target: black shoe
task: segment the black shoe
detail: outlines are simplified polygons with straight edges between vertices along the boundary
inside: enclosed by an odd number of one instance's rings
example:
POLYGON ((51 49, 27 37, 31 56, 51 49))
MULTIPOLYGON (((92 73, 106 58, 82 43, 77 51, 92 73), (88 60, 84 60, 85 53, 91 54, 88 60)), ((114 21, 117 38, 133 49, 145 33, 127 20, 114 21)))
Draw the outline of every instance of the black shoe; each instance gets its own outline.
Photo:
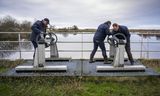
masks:
POLYGON ((44 65, 42 64, 38 64, 38 67, 44 67, 44 65))
POLYGON ((91 60, 90 58, 89 63, 94 63, 95 62, 92 58, 91 60))
POLYGON ((131 65, 134 65, 134 61, 133 62, 132 60, 131 65))
POLYGON ((104 64, 107 64, 108 62, 108 58, 106 57, 108 56, 104 57, 104 64))

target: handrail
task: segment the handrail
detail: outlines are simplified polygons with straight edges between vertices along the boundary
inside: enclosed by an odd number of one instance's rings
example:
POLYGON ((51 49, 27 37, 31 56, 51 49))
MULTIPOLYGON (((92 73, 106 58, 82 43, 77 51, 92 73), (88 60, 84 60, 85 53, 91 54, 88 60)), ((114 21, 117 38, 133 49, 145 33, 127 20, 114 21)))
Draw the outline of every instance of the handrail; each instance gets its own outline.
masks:
MULTIPOLYGON (((82 50, 57 50, 60 52, 82 52, 82 50)), ((0 51, 5 52, 5 51, 10 52, 19 52, 20 50, 0 50, 0 51)), ((21 50, 22 53, 23 52, 34 52, 34 50, 21 50)), ((91 52, 93 50, 83 50, 83 52, 91 52)), ((132 50, 132 52, 141 52, 141 50, 132 50)), ((160 51, 156 50, 158 51, 155 51, 149 50, 149 52, 160 52, 160 51)), ((143 52, 148 52, 148 50, 143 50, 143 52)), ((45 50, 46 52, 50 52, 50 50, 45 50)), ((97 52, 101 52, 101 50, 97 50, 97 52)), ((109 52, 109 50, 105 50, 108 52, 109 52)))
MULTIPOLYGON (((81 41, 57 41, 57 43, 81 43, 83 42, 81 41)), ((28 43, 32 41, 0 41, 0 42, 4 42, 8 43, 6 42, 16 43, 20 42, 21 43, 28 43)), ((144 41, 143 43, 160 43, 160 41, 159 41, 153 42, 155 41, 146 42, 144 41)), ((93 41, 84 41, 83 43, 93 43, 93 41)), ((132 43, 140 43, 142 42, 129 42, 132 43)), ((107 41, 103 42, 106 43, 107 43, 107 41)))
MULTIPOLYGON (((21 55, 22 53, 20 52, 33 52, 33 50, 23 50, 21 47, 21 43, 28 43, 32 42, 27 40, 25 41, 20 41, 21 39, 21 34, 31 34, 31 32, 0 32, 0 34, 17 34, 18 36, 17 41, 0 41, 0 42, 7 43, 18 43, 19 45, 18 49, 16 50, 0 50, 0 52, 4 51, 13 52, 19 52, 20 58, 21 60, 21 55)), ((148 47, 144 50, 142 46, 144 45, 142 44, 147 44, 147 47, 148 46, 149 46, 148 44, 150 43, 152 43, 156 44, 160 43, 160 41, 148 41, 148 38, 147 41, 144 41, 143 38, 145 36, 142 36, 147 34, 151 35, 149 34, 154 35, 148 32, 145 33, 144 34, 142 33, 139 34, 142 35, 141 40, 140 42, 137 41, 131 42, 132 44, 135 43, 141 44, 140 47, 141 45, 141 49, 137 50, 132 50, 132 52, 140 52, 140 56, 141 58, 143 57, 142 54, 143 52, 147 52, 147 57, 149 57, 149 53, 151 52, 155 52, 160 53, 160 51, 158 50, 149 50, 149 49, 148 47)), ((56 43, 93 43, 93 41, 59 41, 56 43)), ((59 50, 59 52, 83 52, 81 53, 86 52, 90 52, 93 50, 84 50, 83 48, 80 50, 59 50)), ((93 34, 93 32, 85 32, 87 33, 83 32, 74 32, 78 34, 93 34)), ((65 32, 64 33, 64 34, 68 34, 70 33, 65 32)), ((49 52, 49 50, 44 50, 47 52, 49 52)), ((73 31, 71 34, 75 34, 74 33, 73 31)), ((106 40, 105 42, 107 44, 108 44, 106 40)), ((105 50, 108 52, 109 52, 109 50, 105 50)), ((100 50, 97 51, 100 52, 100 50)), ((57 33, 59 33, 58 31, 57 33)))

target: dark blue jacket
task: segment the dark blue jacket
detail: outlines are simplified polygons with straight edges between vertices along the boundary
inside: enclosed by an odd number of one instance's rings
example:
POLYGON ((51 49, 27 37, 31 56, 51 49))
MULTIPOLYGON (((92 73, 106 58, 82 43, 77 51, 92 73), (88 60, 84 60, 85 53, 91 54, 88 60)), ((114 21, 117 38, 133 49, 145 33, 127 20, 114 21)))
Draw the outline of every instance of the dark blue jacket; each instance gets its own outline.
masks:
POLYGON ((37 36, 42 32, 46 32, 46 28, 42 21, 38 21, 40 20, 37 21, 33 24, 31 28, 32 30, 31 36, 30 39, 31 41, 35 41, 36 43, 37 36))
POLYGON ((130 35, 129 31, 127 27, 122 25, 119 25, 119 30, 117 31, 113 31, 112 33, 113 35, 117 33, 121 33, 125 35, 127 39, 127 43, 131 42, 130 41, 130 35))
POLYGON ((104 24, 99 25, 97 30, 95 34, 93 39, 98 41, 103 42, 105 39, 107 35, 111 35, 111 33, 109 31, 109 26, 108 25, 103 23, 104 24))

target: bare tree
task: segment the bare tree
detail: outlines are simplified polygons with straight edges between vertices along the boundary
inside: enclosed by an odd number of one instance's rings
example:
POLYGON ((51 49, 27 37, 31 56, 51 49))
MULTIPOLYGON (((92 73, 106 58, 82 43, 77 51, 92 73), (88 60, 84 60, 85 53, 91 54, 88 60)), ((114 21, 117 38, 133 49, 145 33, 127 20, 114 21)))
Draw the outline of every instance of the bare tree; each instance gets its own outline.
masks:
POLYGON ((20 25, 20 31, 27 31, 25 32, 31 31, 31 22, 24 20, 26 21, 23 21, 20 25))
POLYGON ((78 30, 79 28, 75 25, 73 25, 72 29, 74 30, 78 30))
POLYGON ((0 31, 2 31, 9 32, 9 31, 13 32, 17 31, 17 27, 19 27, 19 25, 16 20, 17 19, 15 19, 10 16, 7 16, 5 17, 0 20, 1 22, 0 27, 0 31))

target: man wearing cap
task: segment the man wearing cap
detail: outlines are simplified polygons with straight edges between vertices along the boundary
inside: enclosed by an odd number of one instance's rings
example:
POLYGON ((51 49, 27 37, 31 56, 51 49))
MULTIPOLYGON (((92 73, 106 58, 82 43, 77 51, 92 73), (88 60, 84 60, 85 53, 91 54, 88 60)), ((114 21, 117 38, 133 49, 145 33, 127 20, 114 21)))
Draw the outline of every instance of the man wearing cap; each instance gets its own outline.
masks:
POLYGON ((98 48, 98 46, 99 46, 102 52, 102 54, 104 58, 104 63, 107 63, 108 58, 106 54, 106 50, 105 46, 104 41, 107 35, 111 35, 111 32, 110 34, 109 30, 111 23, 112 22, 108 21, 104 23, 99 25, 97 30, 95 34, 94 35, 93 39, 94 47, 92 53, 90 54, 90 58, 89 63, 93 63, 95 61, 93 59, 96 52, 98 48))
MULTIPOLYGON (((37 41, 37 37, 38 38, 39 41, 40 37, 39 39, 38 37, 41 33, 45 33, 46 31, 47 26, 49 23, 49 19, 48 18, 44 18, 44 19, 40 21, 41 20, 38 20, 33 24, 31 28, 32 30, 31 36, 30 39, 34 47, 35 50, 38 46, 37 41)), ((48 47, 49 46, 48 43, 45 43, 45 46, 48 47)), ((34 58, 35 53, 35 51, 33 56, 34 58)), ((43 36, 43 38, 44 38, 44 37, 43 36)))
POLYGON ((127 40, 127 42, 125 46, 125 49, 126 51, 131 64, 132 66, 134 63, 134 61, 131 53, 130 42, 130 36, 131 36, 127 27, 122 25, 117 25, 119 24, 115 23, 111 26, 113 26, 113 30, 112 34, 115 35, 113 34, 121 33, 125 35, 127 40))

